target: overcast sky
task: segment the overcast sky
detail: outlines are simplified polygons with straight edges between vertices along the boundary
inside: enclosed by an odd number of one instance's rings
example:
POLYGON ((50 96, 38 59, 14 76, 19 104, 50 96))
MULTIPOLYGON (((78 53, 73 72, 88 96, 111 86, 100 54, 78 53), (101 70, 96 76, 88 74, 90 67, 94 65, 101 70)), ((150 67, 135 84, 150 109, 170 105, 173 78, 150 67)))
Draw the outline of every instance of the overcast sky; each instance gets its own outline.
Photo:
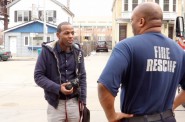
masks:
POLYGON ((75 14, 76 18, 78 16, 110 16, 112 15, 112 11, 111 11, 113 0, 70 0, 70 3, 71 11, 75 14))

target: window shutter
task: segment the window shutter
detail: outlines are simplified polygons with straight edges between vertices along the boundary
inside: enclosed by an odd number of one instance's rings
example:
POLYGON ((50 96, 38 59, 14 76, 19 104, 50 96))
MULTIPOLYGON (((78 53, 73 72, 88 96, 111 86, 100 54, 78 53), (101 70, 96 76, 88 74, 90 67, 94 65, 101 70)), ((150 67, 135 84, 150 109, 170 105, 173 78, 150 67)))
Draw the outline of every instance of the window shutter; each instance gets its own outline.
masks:
POLYGON ((56 11, 54 11, 54 18, 56 18, 56 11))
POLYGON ((42 15, 43 17, 42 13, 43 12, 39 10, 39 14, 38 12, 39 16, 39 19, 42 20, 43 19, 42 15))
POLYGON ((53 22, 56 23, 56 11, 54 9, 53 14, 53 22))
POLYGON ((14 22, 17 22, 17 11, 15 11, 14 14, 14 22))
POLYGON ((29 11, 29 20, 30 22, 32 18, 31 17, 31 11, 29 11))

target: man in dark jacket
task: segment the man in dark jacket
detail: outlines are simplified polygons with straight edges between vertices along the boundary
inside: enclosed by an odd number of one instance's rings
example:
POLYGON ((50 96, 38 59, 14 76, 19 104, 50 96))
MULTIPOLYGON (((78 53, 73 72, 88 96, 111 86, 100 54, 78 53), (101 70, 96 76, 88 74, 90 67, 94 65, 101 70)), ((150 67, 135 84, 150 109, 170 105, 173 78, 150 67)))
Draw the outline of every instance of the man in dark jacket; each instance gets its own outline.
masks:
POLYGON ((42 50, 39 56, 36 64, 34 74, 35 83, 44 89, 45 97, 48 103, 48 108, 47 112, 48 122, 79 122, 80 117, 79 110, 80 110, 79 105, 79 101, 85 105, 86 103, 86 74, 83 54, 81 50, 78 45, 73 43, 74 39, 74 29, 71 24, 67 22, 63 22, 58 25, 57 30, 57 34, 58 40, 51 42, 42 44, 42 50))

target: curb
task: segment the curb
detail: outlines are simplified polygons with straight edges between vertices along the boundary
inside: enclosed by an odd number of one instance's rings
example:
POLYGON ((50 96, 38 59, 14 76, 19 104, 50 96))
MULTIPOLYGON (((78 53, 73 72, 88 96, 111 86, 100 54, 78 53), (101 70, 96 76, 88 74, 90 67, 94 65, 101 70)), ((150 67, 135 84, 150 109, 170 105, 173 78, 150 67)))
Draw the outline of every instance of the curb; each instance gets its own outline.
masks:
POLYGON ((37 59, 37 57, 13 57, 7 60, 11 61, 36 61, 37 59))

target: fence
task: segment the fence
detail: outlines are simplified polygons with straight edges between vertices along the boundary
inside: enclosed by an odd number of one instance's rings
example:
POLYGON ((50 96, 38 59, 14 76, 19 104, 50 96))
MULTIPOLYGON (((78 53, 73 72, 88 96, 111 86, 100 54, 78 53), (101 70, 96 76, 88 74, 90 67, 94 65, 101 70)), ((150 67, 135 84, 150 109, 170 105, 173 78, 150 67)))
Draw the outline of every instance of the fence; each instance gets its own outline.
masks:
POLYGON ((95 43, 94 41, 85 41, 84 43, 83 41, 82 49, 84 53, 84 57, 89 56, 92 51, 93 51, 95 46, 94 47, 95 43))

